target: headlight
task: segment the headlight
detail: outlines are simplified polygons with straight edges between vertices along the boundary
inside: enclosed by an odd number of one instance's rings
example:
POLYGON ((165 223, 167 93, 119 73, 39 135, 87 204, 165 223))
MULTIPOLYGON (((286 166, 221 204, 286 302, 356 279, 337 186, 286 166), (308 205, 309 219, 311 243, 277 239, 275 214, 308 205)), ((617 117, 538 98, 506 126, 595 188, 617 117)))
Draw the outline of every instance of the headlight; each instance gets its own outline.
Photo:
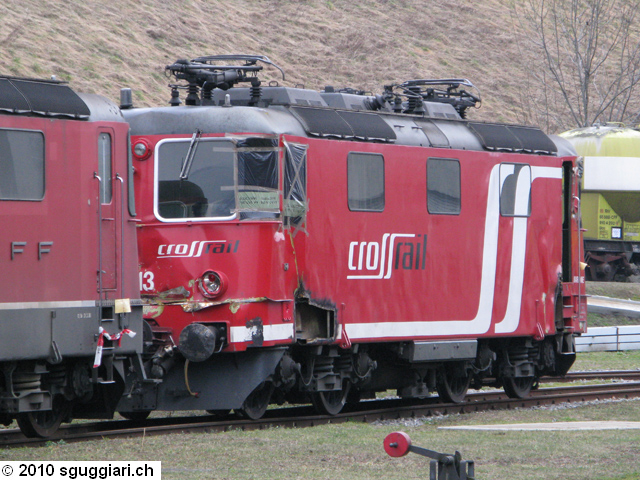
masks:
POLYGON ((132 147, 134 157, 138 160, 144 160, 148 158, 151 154, 151 150, 149 145, 147 141, 143 139, 137 141, 132 147))
POLYGON ((225 276, 221 273, 213 271, 206 271, 198 280, 198 285, 201 292, 206 298, 214 298, 223 294, 227 287, 227 281, 225 276))

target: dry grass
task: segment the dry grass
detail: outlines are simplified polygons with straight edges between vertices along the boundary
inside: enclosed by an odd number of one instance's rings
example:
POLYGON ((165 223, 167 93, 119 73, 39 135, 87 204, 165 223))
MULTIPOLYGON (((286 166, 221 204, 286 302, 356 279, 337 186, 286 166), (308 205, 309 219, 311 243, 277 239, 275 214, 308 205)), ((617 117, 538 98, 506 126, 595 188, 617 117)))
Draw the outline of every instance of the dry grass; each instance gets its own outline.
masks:
POLYGON ((589 295, 604 296, 628 300, 640 301, 640 283, 607 282, 586 282, 586 293, 589 295))
POLYGON ((578 353, 576 360, 571 369, 572 372, 595 370, 640 370, 640 350, 629 350, 631 351, 608 352, 584 352, 578 353))
MULTIPOLYGON (((120 87, 132 86, 138 106, 165 104, 170 99, 163 67, 179 58, 191 58, 202 55, 237 53, 265 54, 286 70, 288 85, 301 83, 314 90, 328 85, 359 88, 378 93, 384 84, 415 78, 468 77, 480 90, 485 102, 482 109, 471 113, 472 118, 513 122, 527 119, 521 110, 520 89, 527 80, 531 52, 517 45, 527 35, 514 27, 508 2, 484 0, 481 5, 458 0, 436 0, 425 4, 416 0, 299 0, 177 1, 87 0, 80 2, 65 0, 6 0, 0 4, 0 73, 21 76, 46 77, 53 75, 69 81, 77 90, 104 94, 117 101, 120 87)), ((274 70, 271 79, 278 78, 274 70)))
POLYGON ((503 412, 489 412, 405 420, 375 425, 352 422, 305 429, 272 429, 250 432, 235 431, 217 434, 196 434, 96 441, 74 444, 53 444, 45 448, 5 450, 0 452, 0 461, 19 460, 106 460, 111 461, 162 460, 162 479, 226 479, 230 480, 271 479, 331 480, 414 479, 428 478, 428 459, 412 454, 404 458, 392 459, 384 453, 382 442, 386 435, 397 430, 407 431, 416 445, 447 453, 459 450, 465 459, 476 460, 476 478, 496 480, 579 480, 639 478, 640 431, 490 432, 440 430, 439 426, 597 420, 640 420, 640 401, 627 401, 618 403, 603 403, 575 408, 560 408, 503 412))
MULTIPOLYGON (((640 283, 604 282, 587 282, 586 287, 586 291, 587 295, 603 296, 627 300, 640 301, 640 283)), ((604 314, 588 313, 588 324, 590 327, 611 326, 632 325, 636 325, 640 324, 640 319, 631 317, 627 317, 615 314, 604 314)))

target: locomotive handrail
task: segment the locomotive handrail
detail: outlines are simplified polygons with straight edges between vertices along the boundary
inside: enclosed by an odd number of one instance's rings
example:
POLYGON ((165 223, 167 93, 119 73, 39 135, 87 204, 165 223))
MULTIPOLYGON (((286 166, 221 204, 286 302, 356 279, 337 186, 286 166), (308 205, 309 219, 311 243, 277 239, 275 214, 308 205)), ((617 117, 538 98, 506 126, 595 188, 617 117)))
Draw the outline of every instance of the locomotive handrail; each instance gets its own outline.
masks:
MULTIPOLYGON (((124 256, 125 252, 124 247, 124 231, 125 225, 124 216, 125 218, 124 209, 124 180, 117 172, 115 178, 120 181, 120 208, 121 212, 120 219, 120 228, 121 232, 120 239, 121 262, 125 262, 124 256)), ((121 276, 120 288, 121 292, 121 299, 126 297, 125 291, 124 278, 124 269, 120 268, 121 276)))
POLYGON ((102 266, 102 202, 100 197, 100 193, 102 186, 102 179, 97 172, 94 172, 94 179, 97 179, 99 183, 98 196, 98 265, 98 287, 99 299, 98 304, 101 309, 102 307, 103 292, 102 275, 103 271, 102 266))
POLYGON ((576 202, 577 215, 578 237, 578 293, 577 297, 578 303, 578 315, 580 315, 582 303, 582 294, 580 284, 581 286, 581 277, 584 278, 581 274, 583 270, 581 264, 584 259, 583 252, 583 234, 582 229, 580 223, 582 218, 581 211, 581 199, 576 195, 572 196, 576 202))

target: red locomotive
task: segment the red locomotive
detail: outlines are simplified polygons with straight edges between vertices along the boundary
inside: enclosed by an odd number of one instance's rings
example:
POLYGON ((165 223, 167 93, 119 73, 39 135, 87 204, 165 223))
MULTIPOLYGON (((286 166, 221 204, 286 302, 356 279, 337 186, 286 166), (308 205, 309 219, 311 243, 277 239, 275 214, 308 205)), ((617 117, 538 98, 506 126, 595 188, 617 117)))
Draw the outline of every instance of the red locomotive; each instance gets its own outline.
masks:
POLYGON ((132 419, 143 418, 152 410, 236 411, 258 419, 270 403, 312 401, 319 410, 335 415, 348 403, 393 388, 403 397, 425 397, 436 391, 445 401, 462 402, 469 386, 502 385, 510 396, 525 397, 541 375, 565 374, 575 358, 574 337, 586 329, 578 191, 581 167, 569 143, 533 128, 467 120, 466 110, 480 102, 466 79, 416 80, 386 87, 381 95, 327 88, 322 92, 262 84, 258 75, 269 59, 256 56, 217 56, 177 62, 166 69, 176 78, 169 107, 136 109, 124 94, 120 110, 101 96, 77 94, 62 83, 0 77, 0 214, 5 227, 0 235, 6 249, 0 303, 1 352, 0 415, 5 423, 16 417, 26 435, 49 436, 62 421, 75 417, 110 418, 115 410, 132 419))
POLYGON ((137 285, 136 244, 128 136, 128 127, 116 105, 97 95, 80 95, 61 82, 0 77, 0 217, 3 227, 0 233, 3 255, 0 283, 0 365, 3 375, 0 385, 0 418, 7 425, 14 417, 27 436, 48 436, 56 430, 61 421, 74 417, 111 417, 124 390, 124 379, 117 372, 124 372, 124 357, 142 353, 142 336, 132 337, 133 332, 142 332, 142 308, 137 285))
POLYGON ((436 391, 446 401, 461 402, 470 386, 501 385, 511 397, 525 397, 541 375, 565 374, 575 359, 574 337, 586 329, 578 192, 580 167, 569 143, 533 128, 467 120, 466 110, 480 102, 466 79, 416 80, 386 87, 382 95, 328 88, 321 92, 261 83, 258 74, 270 60, 257 56, 217 56, 178 61, 166 70, 178 80, 172 86, 171 107, 135 108, 125 99, 120 107, 131 128, 138 226, 141 295, 145 302, 145 352, 117 409, 130 418, 144 417, 150 410, 202 410, 225 412, 234 409, 253 419, 261 417, 270 403, 312 401, 321 411, 337 414, 347 402, 370 397, 380 390, 397 389, 401 397, 425 397, 436 391), (180 90, 186 90, 185 105, 181 105, 180 90))

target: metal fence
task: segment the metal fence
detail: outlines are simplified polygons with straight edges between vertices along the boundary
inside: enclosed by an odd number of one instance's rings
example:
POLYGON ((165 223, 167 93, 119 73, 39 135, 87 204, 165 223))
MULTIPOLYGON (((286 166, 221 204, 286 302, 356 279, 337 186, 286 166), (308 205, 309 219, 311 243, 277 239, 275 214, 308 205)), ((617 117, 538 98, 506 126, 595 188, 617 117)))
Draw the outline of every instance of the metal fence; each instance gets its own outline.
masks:
POLYGON ((612 351, 632 350, 636 350, 640 349, 640 325, 635 325, 631 326, 592 327, 588 328, 588 332, 576 338, 576 351, 581 352, 612 351))

